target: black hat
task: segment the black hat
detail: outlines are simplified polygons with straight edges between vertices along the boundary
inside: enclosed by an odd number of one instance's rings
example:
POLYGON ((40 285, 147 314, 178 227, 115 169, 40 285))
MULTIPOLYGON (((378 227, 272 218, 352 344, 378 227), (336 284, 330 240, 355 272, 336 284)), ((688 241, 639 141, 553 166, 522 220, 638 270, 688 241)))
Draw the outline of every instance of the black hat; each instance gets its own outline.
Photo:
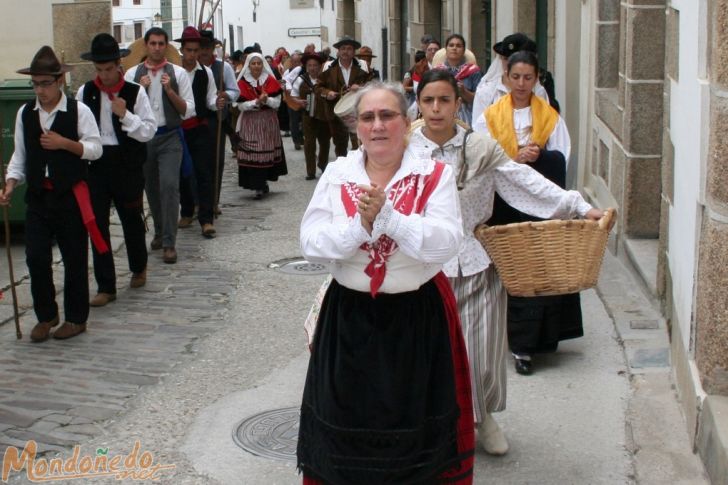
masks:
POLYGON ((199 32, 202 37, 202 44, 205 45, 209 46, 209 44, 216 45, 214 44, 220 43, 220 41, 214 37, 214 32, 211 30, 200 30, 199 32))
POLYGON ((253 46, 248 46, 244 48, 243 53, 244 54, 257 53, 262 54, 262 51, 260 47, 256 42, 253 46))
POLYGON ((119 46, 114 37, 107 33, 100 33, 93 38, 91 46, 91 51, 81 54, 80 57, 85 60, 95 62, 107 62, 116 60, 126 56, 131 52, 127 49, 120 49, 119 46))
POLYGON ((497 43, 493 46, 493 50, 497 53, 507 58, 514 53, 520 51, 529 51, 537 54, 537 48, 536 43, 523 33, 515 33, 505 37, 502 41, 497 43))
POLYGON ((346 45, 350 45, 354 47, 355 49, 359 49, 361 47, 361 43, 352 38, 348 36, 342 36, 339 41, 334 44, 333 45, 334 48, 338 49, 342 46, 346 45))
POLYGON ((59 76, 70 71, 72 67, 65 64, 61 64, 51 47, 47 46, 43 46, 35 55, 31 62, 30 67, 18 70, 16 73, 28 75, 40 75, 59 76))
POLYGON ((324 60, 322 56, 317 53, 307 53, 303 54, 301 59, 301 63, 305 66, 308 61, 309 60, 313 59, 317 61, 321 64, 323 64, 324 60))

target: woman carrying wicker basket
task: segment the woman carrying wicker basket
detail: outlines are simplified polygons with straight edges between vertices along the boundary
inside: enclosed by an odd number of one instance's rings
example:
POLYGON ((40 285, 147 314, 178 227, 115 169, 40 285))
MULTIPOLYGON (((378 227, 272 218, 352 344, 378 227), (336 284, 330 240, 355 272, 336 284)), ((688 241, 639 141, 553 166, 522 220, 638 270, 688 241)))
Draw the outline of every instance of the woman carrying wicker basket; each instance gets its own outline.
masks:
MULTIPOLYGON (((481 119, 485 121, 484 127, 512 159, 520 163, 526 164, 559 186, 565 187, 566 169, 570 153, 570 138, 563 118, 545 101, 531 92, 538 81, 539 68, 537 56, 529 51, 519 51, 509 56, 506 75, 512 91, 488 108, 481 119)), ((536 353, 555 352, 560 341, 583 336, 582 318, 579 293, 562 295, 523 297, 508 296, 508 339, 517 372, 524 375, 532 374, 532 355, 536 353)), ((521 212, 496 195, 492 219, 487 222, 491 226, 539 220, 526 211, 521 212)))
POLYGON ((462 127, 456 120, 461 101, 456 80, 446 70, 432 70, 425 73, 418 87, 417 96, 424 123, 413 129, 408 150, 420 157, 429 157, 451 165, 456 173, 463 219, 464 239, 457 256, 444 265, 443 271, 450 279, 456 298, 468 349, 475 416, 480 443, 489 454, 505 454, 508 449, 508 442, 490 413, 504 410, 506 401, 506 292, 487 253, 474 236, 474 228, 490 218, 494 194, 497 190, 508 202, 524 211, 544 218, 581 216, 596 220, 602 217, 603 211, 592 208, 578 192, 563 190, 523 164, 514 163, 493 139, 462 127))

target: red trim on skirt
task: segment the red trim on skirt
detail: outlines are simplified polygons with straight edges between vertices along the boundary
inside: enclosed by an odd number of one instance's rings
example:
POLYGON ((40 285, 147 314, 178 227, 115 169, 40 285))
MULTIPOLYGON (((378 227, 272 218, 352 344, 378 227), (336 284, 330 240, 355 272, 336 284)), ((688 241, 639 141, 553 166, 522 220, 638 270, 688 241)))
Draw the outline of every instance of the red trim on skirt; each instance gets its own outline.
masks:
MULTIPOLYGON (((474 420, 471 387, 469 363, 455 298, 449 280, 441 271, 433 279, 442 297, 449 330, 457 402, 460 409, 460 415, 457 422, 457 438, 458 452, 461 457, 459 466, 440 475, 441 483, 460 485, 471 485, 473 481, 474 451, 475 441, 474 420)), ((325 485, 325 482, 309 477, 304 472, 302 485, 325 485)))

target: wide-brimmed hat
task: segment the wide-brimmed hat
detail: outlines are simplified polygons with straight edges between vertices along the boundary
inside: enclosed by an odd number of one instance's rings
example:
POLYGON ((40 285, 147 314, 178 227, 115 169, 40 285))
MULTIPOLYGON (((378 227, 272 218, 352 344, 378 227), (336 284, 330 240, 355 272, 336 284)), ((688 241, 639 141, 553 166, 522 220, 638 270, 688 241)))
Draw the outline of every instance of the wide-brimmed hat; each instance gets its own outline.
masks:
POLYGON ((175 42, 184 43, 185 41, 198 42, 203 42, 203 38, 199 31, 193 26, 188 26, 184 28, 184 29, 180 38, 174 40, 175 42))
POLYGON ((80 55, 81 59, 94 62, 107 62, 116 60, 126 56, 131 52, 127 49, 120 49, 119 46, 114 37, 107 33, 100 33, 93 38, 90 51, 80 55))
POLYGON ((497 42, 493 47, 493 50, 500 55, 507 57, 518 51, 529 51, 537 54, 537 47, 536 43, 523 33, 515 33, 505 37, 501 42, 497 42))
POLYGON ((211 30, 201 30, 199 32, 202 38, 202 43, 203 45, 207 45, 211 44, 214 45, 222 42, 214 37, 214 32, 211 30))
POLYGON ((19 74, 30 75, 40 75, 59 76, 69 71, 73 68, 66 64, 61 64, 51 47, 47 46, 42 46, 33 58, 29 67, 15 71, 19 74))
POLYGON ((373 51, 371 47, 367 46, 361 46, 358 50, 356 56, 357 57, 374 58, 378 56, 374 55, 373 56, 373 51))
POLYGON ((324 63, 324 60, 322 56, 317 53, 306 53, 302 55, 301 59, 301 63, 305 66, 309 59, 310 60, 315 60, 322 64, 324 63))
POLYGON ((355 49, 359 49, 361 47, 361 43, 349 36, 342 36, 339 41, 333 44, 334 48, 338 49, 342 46, 346 45, 350 45, 354 47, 355 49))

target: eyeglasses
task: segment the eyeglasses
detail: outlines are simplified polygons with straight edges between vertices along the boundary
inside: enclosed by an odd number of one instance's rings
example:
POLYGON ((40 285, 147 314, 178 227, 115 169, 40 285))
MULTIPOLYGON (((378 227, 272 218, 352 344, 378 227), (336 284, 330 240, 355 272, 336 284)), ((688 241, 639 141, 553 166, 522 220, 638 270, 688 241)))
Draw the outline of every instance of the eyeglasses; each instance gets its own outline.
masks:
POLYGON ((56 85, 56 80, 48 80, 44 81, 31 81, 32 87, 35 89, 42 88, 44 89, 56 85))
POLYGON ((387 123, 392 121, 403 114, 395 111, 387 110, 381 110, 377 112, 370 111, 362 113, 358 115, 358 121, 362 123, 369 124, 374 123, 377 118, 377 116, 382 123, 387 123))

